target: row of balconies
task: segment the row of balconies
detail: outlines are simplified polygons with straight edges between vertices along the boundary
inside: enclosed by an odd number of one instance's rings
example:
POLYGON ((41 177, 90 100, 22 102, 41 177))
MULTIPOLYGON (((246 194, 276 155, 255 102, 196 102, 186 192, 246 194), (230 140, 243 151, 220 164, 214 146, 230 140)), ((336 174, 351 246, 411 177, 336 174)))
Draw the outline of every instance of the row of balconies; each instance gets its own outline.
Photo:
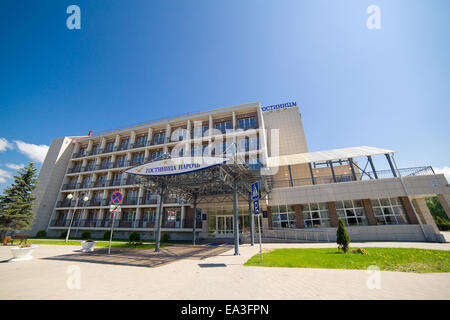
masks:
MULTIPOLYGON (((157 204, 158 200, 154 198, 150 197, 125 197, 121 205, 148 205, 157 204)), ((95 199, 89 200, 84 203, 81 199, 78 204, 78 207, 88 207, 107 206, 111 205, 111 200, 108 198, 104 199, 95 199)), ((72 208, 77 206, 77 200, 69 200, 65 199, 67 200, 58 201, 56 207, 59 208, 72 208)), ((182 204, 183 202, 175 198, 167 198, 164 200, 164 204, 182 204)))
MULTIPOLYGON (((80 227, 83 228, 111 228, 112 224, 112 219, 100 219, 96 220, 82 219, 72 221, 72 228, 80 227)), ((137 220, 114 220, 114 228, 155 228, 155 221, 137 220)), ((179 221, 161 221, 161 228, 192 228, 192 221, 185 220, 183 224, 179 221)), ((51 221, 50 226, 53 227, 70 227, 70 219, 57 219, 51 221)), ((196 228, 202 228, 202 222, 197 220, 196 224, 196 228)))
POLYGON ((117 161, 113 163, 110 162, 97 164, 95 165, 88 165, 84 167, 80 166, 76 166, 72 168, 69 168, 67 172, 68 174, 75 173, 86 172, 109 169, 126 167, 135 166, 143 164, 146 162, 148 162, 148 158, 147 158, 143 160, 127 160, 117 161))
MULTIPOLYGON (((67 173, 70 174, 75 173, 96 171, 100 170, 104 170, 124 167, 137 166, 148 162, 152 158, 146 158, 142 160, 122 160, 111 163, 110 162, 97 164, 90 164, 83 167, 79 165, 68 169, 67 173)), ((255 151, 259 149, 259 145, 254 147, 255 148, 250 148, 250 145, 248 143, 238 150, 240 152, 244 152, 255 151)), ((196 154, 192 148, 191 151, 191 155, 193 156, 196 154)), ((222 152, 226 152, 226 147, 224 147, 222 152)), ((183 156, 182 151, 177 155, 183 156)), ((205 147, 202 151, 204 152, 205 147)))
MULTIPOLYGON (((118 146, 114 146, 110 145, 102 149, 98 148, 93 148, 90 152, 84 151, 79 152, 73 154, 72 158, 78 158, 88 156, 92 156, 102 154, 139 148, 147 146, 151 146, 186 140, 185 135, 180 135, 178 141, 170 141, 170 137, 168 137, 157 135, 150 141, 145 140, 129 144, 130 143, 122 143, 118 146)), ((252 129, 257 129, 258 127, 256 123, 249 125, 239 129, 247 130, 252 129)), ((225 135, 228 131, 234 131, 230 128, 215 128, 225 135)), ((191 133, 191 138, 194 139, 205 137, 203 129, 202 135, 191 133)))
POLYGON ((62 190, 83 189, 95 188, 106 187, 119 186, 132 185, 136 184, 134 175, 132 175, 124 179, 111 180, 103 181, 88 182, 84 183, 83 182, 79 183, 74 183, 64 184, 62 190))

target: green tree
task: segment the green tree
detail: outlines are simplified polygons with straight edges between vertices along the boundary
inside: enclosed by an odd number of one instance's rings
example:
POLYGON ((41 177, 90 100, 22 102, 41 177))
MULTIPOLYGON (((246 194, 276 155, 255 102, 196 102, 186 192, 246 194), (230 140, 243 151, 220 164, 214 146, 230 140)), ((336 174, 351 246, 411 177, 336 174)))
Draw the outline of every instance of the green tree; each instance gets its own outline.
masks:
POLYGON ((449 221, 447 215, 444 210, 438 198, 439 197, 434 196, 434 197, 425 198, 425 201, 429 209, 431 214, 434 218, 439 217, 445 221, 449 221))
POLYGON ((338 248, 343 250, 345 254, 348 250, 350 242, 350 238, 346 230, 344 223, 341 219, 338 219, 338 223, 337 234, 336 232, 337 237, 336 241, 338 245, 338 248))
POLYGON ((33 162, 29 162, 26 167, 19 169, 14 177, 14 182, 4 190, 2 195, 0 195, 0 237, 2 240, 6 231, 13 231, 30 230, 34 220, 34 216, 32 210, 33 202, 35 199, 33 192, 37 186, 37 170, 33 162))

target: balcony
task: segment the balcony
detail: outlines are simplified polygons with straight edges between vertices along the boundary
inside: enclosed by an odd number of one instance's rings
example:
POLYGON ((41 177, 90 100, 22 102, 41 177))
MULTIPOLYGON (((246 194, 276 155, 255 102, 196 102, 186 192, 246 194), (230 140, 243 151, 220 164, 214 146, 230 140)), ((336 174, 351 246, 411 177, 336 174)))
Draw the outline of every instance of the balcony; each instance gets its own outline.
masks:
POLYGON ((158 199, 155 199, 150 196, 146 196, 148 197, 141 197, 139 200, 139 204, 142 205, 147 205, 156 204, 158 203, 158 199))
POLYGON ((60 208, 69 207, 74 207, 76 201, 66 200, 62 200, 64 201, 59 201, 58 200, 57 205, 56 207, 60 208))
POLYGON ((93 149, 89 152, 89 156, 91 156, 96 155, 100 153, 100 149, 99 148, 95 148, 93 149))
POLYGON ((62 227, 69 226, 70 222, 70 220, 60 219, 56 219, 51 221, 50 226, 57 227, 62 227))
POLYGON ((69 175, 71 173, 77 173, 81 172, 82 168, 81 166, 75 166, 77 167, 69 168, 68 170, 69 175))
POLYGON ((123 201, 122 205, 137 205, 138 203, 138 197, 125 197, 125 199, 123 201))
POLYGON ((99 164, 101 165, 97 165, 97 170, 103 170, 112 168, 112 163, 108 162, 104 163, 99 164))
POLYGON ((100 153, 104 154, 107 153, 113 152, 114 149, 112 145, 110 146, 108 146, 101 150, 100 149, 100 153))
POLYGON ((76 189, 77 187, 76 183, 72 183, 68 184, 64 184, 62 189, 65 190, 69 190, 76 189))
POLYGON ((92 199, 94 200, 89 200, 86 204, 85 206, 87 207, 102 206, 102 201, 104 200, 100 199, 92 199))
POLYGON ((119 168, 125 166, 125 160, 123 159, 124 160, 117 161, 113 164, 113 168, 119 168))
POLYGON ((114 180, 109 182, 108 186, 120 186, 121 184, 121 179, 119 180, 114 180))
POLYGON ((82 171, 85 172, 93 171, 95 166, 93 165, 95 164, 90 164, 92 165, 89 165, 85 167, 82 168, 82 171))
POLYGON ((130 146, 130 149, 144 147, 147 145, 147 140, 142 140, 144 141, 140 141, 135 143, 130 146))
POLYGON ((98 181, 100 180, 96 181, 93 185, 93 187, 104 187, 106 186, 106 182, 107 181, 103 180, 98 181))
POLYGON ((79 158, 85 156, 86 154, 83 150, 82 152, 74 153, 72 157, 73 158, 79 158))

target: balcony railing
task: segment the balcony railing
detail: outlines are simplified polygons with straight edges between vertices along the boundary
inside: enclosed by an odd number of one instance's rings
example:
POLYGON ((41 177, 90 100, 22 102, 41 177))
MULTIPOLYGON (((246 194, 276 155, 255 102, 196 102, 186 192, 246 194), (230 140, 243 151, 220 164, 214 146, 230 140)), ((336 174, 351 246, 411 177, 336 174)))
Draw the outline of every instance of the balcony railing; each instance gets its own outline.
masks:
MULTIPOLYGON (((332 175, 322 176, 314 176, 314 180, 315 184, 321 184, 338 183, 356 181, 365 181, 379 179, 396 178, 391 170, 380 170, 375 172, 366 172, 364 173, 360 171, 355 172, 356 178, 351 174, 335 175, 336 182, 332 175)), ((309 176, 308 178, 296 179, 275 180, 271 183, 273 188, 280 188, 295 187, 313 185, 313 179, 309 176)), ((411 176, 433 175, 434 171, 431 166, 423 166, 425 167, 405 168, 399 169, 396 173, 397 177, 399 176, 399 172, 403 177, 411 176)))

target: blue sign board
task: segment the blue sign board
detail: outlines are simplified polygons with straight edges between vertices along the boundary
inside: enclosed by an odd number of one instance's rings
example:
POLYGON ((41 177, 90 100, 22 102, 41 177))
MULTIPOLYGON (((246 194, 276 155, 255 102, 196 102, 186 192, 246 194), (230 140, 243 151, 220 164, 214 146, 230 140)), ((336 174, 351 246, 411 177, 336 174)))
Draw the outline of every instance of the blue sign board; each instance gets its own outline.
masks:
POLYGON ((260 213, 259 200, 254 200, 253 202, 254 210, 254 214, 257 215, 260 213))
POLYGON ((297 104, 296 102, 289 102, 287 103, 280 104, 274 105, 261 107, 262 112, 266 112, 276 110, 288 108, 290 108, 298 105, 297 104))
POLYGON ((115 191, 111 196, 111 203, 115 205, 119 205, 122 201, 122 193, 118 191, 115 191))
POLYGON ((255 200, 260 198, 260 193, 259 182, 256 182, 251 185, 252 193, 252 200, 255 200))

